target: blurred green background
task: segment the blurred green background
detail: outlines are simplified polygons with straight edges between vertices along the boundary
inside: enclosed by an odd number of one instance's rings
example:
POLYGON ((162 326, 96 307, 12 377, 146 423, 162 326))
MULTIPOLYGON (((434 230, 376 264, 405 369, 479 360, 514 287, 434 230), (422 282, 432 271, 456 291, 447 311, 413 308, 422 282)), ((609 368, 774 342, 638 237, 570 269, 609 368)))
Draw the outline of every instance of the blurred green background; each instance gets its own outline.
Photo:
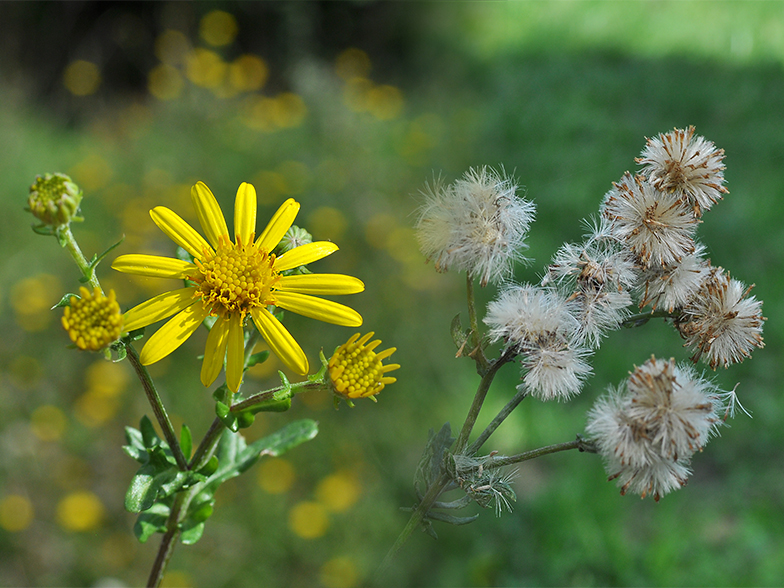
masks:
MULTIPOLYGON (((746 362, 714 374, 722 389, 734 387, 754 418, 738 417, 694 459, 691 482, 659 503, 619 494, 597 456, 566 451, 519 467, 515 511, 498 518, 489 509, 467 528, 436 524, 439 540, 415 532, 382 583, 389 586, 648 585, 695 586, 781 585, 784 581, 784 472, 781 392, 784 123, 784 4, 776 2, 564 2, 470 3, 0 3, 0 251, 0 585, 131 586, 145 582, 159 539, 139 546, 121 501, 136 464, 121 451, 126 427, 150 411, 129 366, 70 350, 53 306, 66 291, 76 291, 78 272, 53 239, 34 235, 22 206, 37 173, 65 171, 85 190, 84 221, 73 229, 88 256, 126 236, 117 253, 145 252, 172 255, 172 245, 149 220, 148 209, 164 204, 195 223, 188 190, 199 179, 211 187, 229 216, 238 184, 249 180, 259 192, 259 225, 290 195, 303 203, 297 223, 342 248, 313 269, 359 275, 368 289, 349 300, 386 346, 397 346, 398 381, 372 402, 335 411, 327 396, 297 397, 291 412, 260 417, 246 435, 253 440, 298 417, 319 420, 320 435, 282 458, 268 459, 220 489, 217 508, 200 543, 176 551, 164 584, 172 586, 318 586, 344 588, 365 585, 408 518, 397 508, 413 504, 412 478, 429 429, 462 423, 478 380, 469 361, 455 359, 448 324, 464 307, 464 278, 454 273, 439 275, 420 257, 412 228, 422 185, 440 174, 451 182, 472 165, 504 166, 538 207, 530 238, 532 265, 517 268, 516 279, 535 282, 562 241, 581 239, 583 218, 595 213, 602 196, 633 162, 649 136, 688 125, 726 151, 728 196, 703 217, 700 233, 713 264, 727 268, 764 300, 766 346, 746 362)), ((595 372, 582 395, 567 405, 526 400, 485 447, 511 453, 573 439, 584 428, 586 411, 601 392, 651 355, 687 359, 678 334, 662 323, 612 334, 595 357, 595 372)), ((186 421, 199 439, 213 417, 213 402, 197 377, 205 337, 199 335, 152 369, 177 428, 186 421)), ((328 353, 354 332, 289 315, 285 322, 315 364, 319 347, 328 353)), ((99 267, 99 278, 128 307, 171 285, 115 274, 107 263, 99 267)), ((498 376, 478 426, 484 425, 512 394, 520 373, 511 365, 498 376)), ((250 375, 245 390, 275 386, 277 365, 272 360, 250 375)), ((483 303, 495 296, 490 286, 477 294, 483 303)))

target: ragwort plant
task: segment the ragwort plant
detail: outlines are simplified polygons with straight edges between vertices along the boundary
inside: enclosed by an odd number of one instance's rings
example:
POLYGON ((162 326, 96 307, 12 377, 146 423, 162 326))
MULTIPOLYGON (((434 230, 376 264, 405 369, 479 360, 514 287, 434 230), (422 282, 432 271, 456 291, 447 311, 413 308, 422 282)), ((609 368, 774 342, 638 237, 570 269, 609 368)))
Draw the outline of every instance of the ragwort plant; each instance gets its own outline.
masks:
POLYGON ((416 503, 408 522, 378 570, 379 578, 416 527, 435 536, 434 520, 458 525, 472 522, 478 515, 468 517, 451 514, 473 502, 501 513, 517 499, 510 482, 516 473, 502 473, 502 468, 548 454, 573 449, 602 455, 609 480, 616 480, 622 495, 629 492, 657 500, 687 483, 692 455, 703 448, 740 406, 735 391, 723 391, 690 364, 652 356, 633 368, 627 379, 598 399, 587 415, 586 434, 569 441, 508 456, 484 449, 495 430, 526 398, 567 401, 580 393, 592 370, 590 359, 610 331, 642 325, 659 317, 675 327, 693 353, 692 362, 701 360, 714 370, 743 361, 756 347, 763 347, 761 302, 750 295, 750 288, 704 257, 705 247, 695 239, 701 218, 725 195, 723 151, 688 127, 649 138, 637 162, 641 167, 637 174, 626 173, 605 195, 582 243, 565 243, 554 255, 539 284, 519 284, 512 277, 514 262, 522 260, 527 232, 534 219, 534 204, 517 195, 517 184, 503 172, 484 167, 471 170, 451 185, 440 180, 425 188, 416 228, 422 253, 441 271, 466 271, 468 327, 464 329, 457 314, 450 330, 460 356, 474 360, 480 381, 465 420, 455 439, 448 422, 437 432, 431 431, 415 476, 416 503), (505 364, 519 363, 522 379, 508 403, 472 441, 473 429, 495 375, 505 364), (499 291, 480 319, 474 302, 474 282, 497 285, 499 291), (501 342, 500 352, 488 357, 488 344, 501 342), (449 501, 442 496, 452 490, 463 494, 449 501))
POLYGON ((313 242, 308 232, 292 225, 301 205, 292 199, 285 201, 257 237, 257 199, 254 186, 242 182, 235 197, 233 240, 222 211, 212 192, 201 181, 192 187, 191 196, 204 237, 171 209, 158 205, 149 212, 153 222, 176 244, 176 257, 133 254, 118 256, 111 265, 114 270, 141 276, 182 280, 182 287, 162 293, 122 313, 114 291, 104 293, 96 273, 97 266, 118 244, 87 261, 69 226, 79 219, 82 191, 64 174, 39 175, 29 192, 28 209, 40 222, 32 228, 39 234, 54 236, 73 258, 81 273, 79 294, 66 293, 56 307, 64 307, 62 324, 76 349, 104 353, 107 360, 129 361, 138 377, 164 438, 159 437, 150 419, 143 416, 139 428, 126 427, 126 453, 141 464, 125 495, 125 509, 139 515, 133 531, 142 544, 156 533, 163 534, 147 586, 159 586, 177 541, 193 545, 203 534, 206 520, 212 515, 216 490, 222 483, 248 470, 261 456, 278 456, 317 435, 317 423, 309 418, 291 422, 273 434, 248 444, 240 431, 253 424, 256 413, 287 411, 295 394, 324 389, 334 394, 336 408, 342 398, 352 407, 354 398, 372 398, 396 379, 387 374, 401 366, 384 362, 396 349, 374 352, 381 340, 369 341, 374 333, 354 334, 327 359, 320 353, 321 366, 312 375, 305 352, 281 322, 284 310, 338 326, 359 327, 363 319, 354 309, 319 296, 362 293, 365 284, 354 276, 312 273, 307 266, 338 250, 334 242, 313 242), (203 327, 207 332, 199 379, 208 388, 224 372, 226 381, 213 392, 216 417, 197 445, 187 424, 177 436, 147 366, 165 358, 203 327), (280 371, 281 386, 247 395, 241 391, 245 370, 266 360, 270 352, 252 353, 260 337, 291 371, 307 378, 293 383, 280 371), (146 336, 145 328, 166 320, 146 341, 139 354, 133 344, 146 336))

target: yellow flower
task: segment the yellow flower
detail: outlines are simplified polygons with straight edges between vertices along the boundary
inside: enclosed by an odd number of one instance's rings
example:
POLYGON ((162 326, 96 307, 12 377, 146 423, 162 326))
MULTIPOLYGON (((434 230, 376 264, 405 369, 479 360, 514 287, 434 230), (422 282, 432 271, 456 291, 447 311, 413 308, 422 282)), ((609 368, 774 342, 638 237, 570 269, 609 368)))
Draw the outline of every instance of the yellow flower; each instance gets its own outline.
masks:
POLYGON ((81 300, 72 295, 70 299, 70 306, 65 307, 64 314, 61 320, 63 326, 71 339, 80 349, 97 351, 102 349, 118 339, 122 333, 123 325, 122 316, 113 289, 106 297, 97 286, 91 294, 85 287, 80 287, 81 300))
POLYGON ((198 182, 191 190, 192 200, 207 240, 169 208, 159 206, 150 211, 151 218, 161 230, 195 259, 193 263, 170 258, 139 254, 121 255, 111 266, 118 271, 146 276, 189 280, 193 285, 161 294, 125 312, 125 329, 131 331, 175 315, 148 340, 139 357, 145 366, 158 361, 176 350, 209 315, 218 317, 207 338, 201 373, 201 382, 207 387, 218 377, 226 357, 226 378, 229 388, 236 393, 242 380, 244 365, 244 342, 243 327, 249 315, 274 353, 292 370, 303 375, 308 372, 308 361, 300 346, 268 309, 273 306, 330 323, 346 326, 360 326, 363 318, 352 308, 310 295, 352 294, 365 290, 362 281, 351 276, 332 274, 282 275, 287 271, 318 260, 336 251, 338 247, 330 242, 315 242, 297 247, 279 256, 272 253, 294 220, 301 205, 291 198, 281 205, 259 237, 255 237, 257 191, 248 183, 241 184, 236 195, 234 221, 235 242, 230 240, 225 219, 215 197, 204 183, 198 182))
POLYGON ((392 364, 382 365, 382 360, 392 355, 397 348, 389 348, 377 354, 373 350, 381 344, 381 340, 374 340, 369 345, 365 345, 374 333, 370 332, 360 338, 360 334, 356 333, 344 344, 339 347, 330 359, 328 365, 328 371, 334 392, 343 398, 350 399, 369 397, 375 402, 375 395, 382 391, 385 386, 395 382, 396 378, 384 375, 399 368, 400 364, 392 364))

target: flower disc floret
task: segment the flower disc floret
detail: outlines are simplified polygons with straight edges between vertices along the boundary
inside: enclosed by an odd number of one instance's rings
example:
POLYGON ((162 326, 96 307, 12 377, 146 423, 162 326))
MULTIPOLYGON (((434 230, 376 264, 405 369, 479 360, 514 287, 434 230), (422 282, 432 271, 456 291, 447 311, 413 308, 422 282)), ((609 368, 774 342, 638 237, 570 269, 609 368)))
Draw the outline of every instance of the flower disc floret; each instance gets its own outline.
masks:
POLYGON ((70 306, 65 307, 64 314, 61 321, 71 340, 82 350, 98 351, 108 346, 119 338, 123 329, 123 318, 113 290, 106 297, 97 286, 92 292, 81 286, 80 291, 81 299, 73 295, 70 299, 70 306))
POLYGON ((226 316, 238 312, 243 319, 248 315, 251 309, 276 304, 271 290, 279 281, 280 275, 274 268, 275 256, 256 248, 253 243, 245 245, 240 242, 236 246, 223 235, 216 252, 207 252, 202 260, 195 260, 199 275, 192 278, 197 285, 196 295, 201 298, 205 308, 210 308, 213 315, 226 316))
POLYGON ((375 395, 382 391, 385 386, 396 381, 395 377, 385 376, 388 372, 398 369, 400 364, 382 364, 382 360, 392 355, 397 348, 389 348, 377 354, 374 349, 381 344, 381 340, 375 340, 366 345, 374 333, 370 332, 360 338, 360 334, 356 333, 345 343, 338 348, 330 359, 328 365, 328 373, 334 391, 337 395, 349 399, 363 398, 368 397, 375 401, 375 395))

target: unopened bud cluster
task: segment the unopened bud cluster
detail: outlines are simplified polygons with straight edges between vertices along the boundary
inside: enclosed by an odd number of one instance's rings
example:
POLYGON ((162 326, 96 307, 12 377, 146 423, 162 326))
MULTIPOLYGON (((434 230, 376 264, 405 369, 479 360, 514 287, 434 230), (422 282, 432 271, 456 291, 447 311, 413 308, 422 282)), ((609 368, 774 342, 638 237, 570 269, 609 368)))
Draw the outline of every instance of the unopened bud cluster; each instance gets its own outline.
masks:
POLYGON ((77 213, 82 199, 82 193, 78 186, 66 175, 61 173, 47 174, 37 176, 35 183, 31 186, 28 201, 28 207, 31 213, 45 225, 55 227, 68 224, 73 220, 77 213))

